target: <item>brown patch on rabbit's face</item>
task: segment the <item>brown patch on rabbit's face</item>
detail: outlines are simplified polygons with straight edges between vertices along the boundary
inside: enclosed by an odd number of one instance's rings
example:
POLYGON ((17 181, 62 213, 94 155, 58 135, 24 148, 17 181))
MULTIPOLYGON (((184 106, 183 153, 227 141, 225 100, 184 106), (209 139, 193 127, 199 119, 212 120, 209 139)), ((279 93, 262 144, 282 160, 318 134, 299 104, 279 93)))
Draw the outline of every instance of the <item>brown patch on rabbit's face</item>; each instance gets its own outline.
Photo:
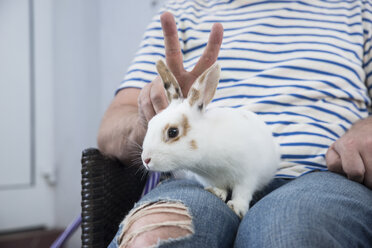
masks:
POLYGON ((188 131, 189 131, 191 127, 189 123, 189 121, 186 115, 182 115, 182 124, 181 122, 184 131, 184 135, 182 136, 186 136, 188 131))
POLYGON ((162 135, 163 133, 162 137, 162 141, 164 142, 167 142, 167 132, 170 127, 170 124, 166 124, 166 125, 163 129, 162 135))
POLYGON ((197 144, 195 140, 191 140, 190 145, 193 150, 196 150, 198 148, 197 144))
POLYGON ((163 129, 163 133, 162 138, 163 142, 168 143, 172 143, 176 142, 182 138, 183 137, 185 137, 191 128, 189 121, 186 115, 182 114, 182 118, 180 123, 173 124, 169 124, 169 122, 163 129))

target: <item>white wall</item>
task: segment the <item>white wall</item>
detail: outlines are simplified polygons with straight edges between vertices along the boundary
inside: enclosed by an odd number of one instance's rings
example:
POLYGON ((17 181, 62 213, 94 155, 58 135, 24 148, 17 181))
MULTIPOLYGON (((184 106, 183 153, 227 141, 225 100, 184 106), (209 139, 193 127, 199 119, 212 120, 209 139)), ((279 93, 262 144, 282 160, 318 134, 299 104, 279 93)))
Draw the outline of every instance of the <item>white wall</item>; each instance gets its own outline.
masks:
POLYGON ((54 109, 53 90, 54 86, 52 50, 52 11, 50 0, 36 0, 32 1, 26 0, 0 0, 0 89, 0 96, 1 130, 0 173, 4 174, 7 178, 0 178, 3 182, 0 188, 0 228, 2 232, 11 232, 15 230, 33 228, 41 226, 53 227, 55 223, 54 201, 55 191, 45 179, 46 175, 51 172, 54 164, 54 134, 53 115, 54 109), (19 159, 6 160, 12 154, 19 159), (11 173, 12 169, 18 173, 11 173), (22 178, 22 174, 27 176, 22 178))
MULTIPOLYGON (((55 152, 55 164, 57 172, 57 181, 55 193, 55 202, 56 226, 65 227, 80 213, 80 179, 80 162, 81 152, 84 148, 96 146, 96 134, 100 118, 98 113, 100 108, 100 75, 99 42, 99 20, 98 1, 85 1, 65 0, 54 2, 54 84, 55 142, 54 146, 55 152)), ((79 232, 70 243, 69 247, 80 247, 79 232)))
MULTIPOLYGON (((122 79, 137 48, 147 25, 157 10, 162 1, 144 0, 65 0, 54 2, 53 11, 54 32, 53 36, 54 54, 54 104, 55 141, 54 145, 57 174, 57 180, 55 200, 56 225, 62 227, 68 225, 80 212, 80 168, 81 151, 88 147, 96 147, 96 137, 100 120, 109 103, 112 99, 116 88, 122 79)), ((68 247, 80 247, 80 231, 68 242, 68 247)))
POLYGON ((102 86, 101 84, 102 100, 101 111, 103 112, 107 107, 116 89, 121 81, 138 47, 147 26, 155 14, 166 0, 113 0, 109 1, 105 0, 100 0, 100 9, 101 19, 100 23, 101 35, 100 52, 101 50, 101 64, 102 86))

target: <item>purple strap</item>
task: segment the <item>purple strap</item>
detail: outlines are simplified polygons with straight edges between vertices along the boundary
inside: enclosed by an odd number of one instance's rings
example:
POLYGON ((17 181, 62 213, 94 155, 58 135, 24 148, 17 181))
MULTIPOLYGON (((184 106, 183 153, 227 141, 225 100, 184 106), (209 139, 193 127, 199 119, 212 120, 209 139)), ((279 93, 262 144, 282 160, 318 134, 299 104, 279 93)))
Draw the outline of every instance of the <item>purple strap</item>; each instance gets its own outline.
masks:
POLYGON ((80 215, 74 219, 72 223, 69 224, 69 225, 64 231, 54 242, 51 246, 50 248, 60 248, 67 240, 76 230, 80 225, 82 220, 81 216, 80 215))
POLYGON ((141 197, 142 197, 148 193, 154 188, 155 188, 158 183, 159 183, 160 179, 161 173, 157 172, 150 172, 150 174, 148 178, 142 194, 141 197))

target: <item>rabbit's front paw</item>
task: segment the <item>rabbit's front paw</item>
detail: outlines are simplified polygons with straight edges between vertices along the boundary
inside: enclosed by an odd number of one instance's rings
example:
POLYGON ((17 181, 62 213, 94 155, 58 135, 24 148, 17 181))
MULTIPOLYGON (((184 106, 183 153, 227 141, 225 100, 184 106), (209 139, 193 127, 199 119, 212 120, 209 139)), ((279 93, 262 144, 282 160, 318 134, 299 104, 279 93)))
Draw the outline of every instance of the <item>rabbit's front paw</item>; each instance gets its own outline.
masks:
POLYGON ((242 219, 245 214, 248 210, 248 207, 244 204, 239 203, 238 201, 231 200, 227 202, 228 207, 231 209, 242 219))
POLYGON ((216 187, 205 187, 205 191, 206 190, 220 198, 221 200, 225 202, 227 197, 227 190, 218 188, 216 187))

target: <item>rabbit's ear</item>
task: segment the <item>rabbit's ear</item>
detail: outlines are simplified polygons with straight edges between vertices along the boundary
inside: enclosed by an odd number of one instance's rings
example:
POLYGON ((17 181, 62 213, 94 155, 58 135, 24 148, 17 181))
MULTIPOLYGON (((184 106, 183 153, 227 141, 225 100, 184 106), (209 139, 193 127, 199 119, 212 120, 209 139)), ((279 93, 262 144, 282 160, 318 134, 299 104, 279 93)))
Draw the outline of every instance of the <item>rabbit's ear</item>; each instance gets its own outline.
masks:
POLYGON ((203 111, 207 105, 211 102, 215 94, 217 86, 219 82, 220 76, 220 72, 221 70, 219 64, 215 63, 198 78, 189 91, 187 99, 191 106, 197 106, 200 111, 203 111))
POLYGON ((170 103, 174 100, 181 99, 183 98, 181 89, 176 79, 172 73, 162 60, 159 60, 156 65, 157 70, 163 82, 164 88, 165 89, 168 100, 169 104, 170 103))

